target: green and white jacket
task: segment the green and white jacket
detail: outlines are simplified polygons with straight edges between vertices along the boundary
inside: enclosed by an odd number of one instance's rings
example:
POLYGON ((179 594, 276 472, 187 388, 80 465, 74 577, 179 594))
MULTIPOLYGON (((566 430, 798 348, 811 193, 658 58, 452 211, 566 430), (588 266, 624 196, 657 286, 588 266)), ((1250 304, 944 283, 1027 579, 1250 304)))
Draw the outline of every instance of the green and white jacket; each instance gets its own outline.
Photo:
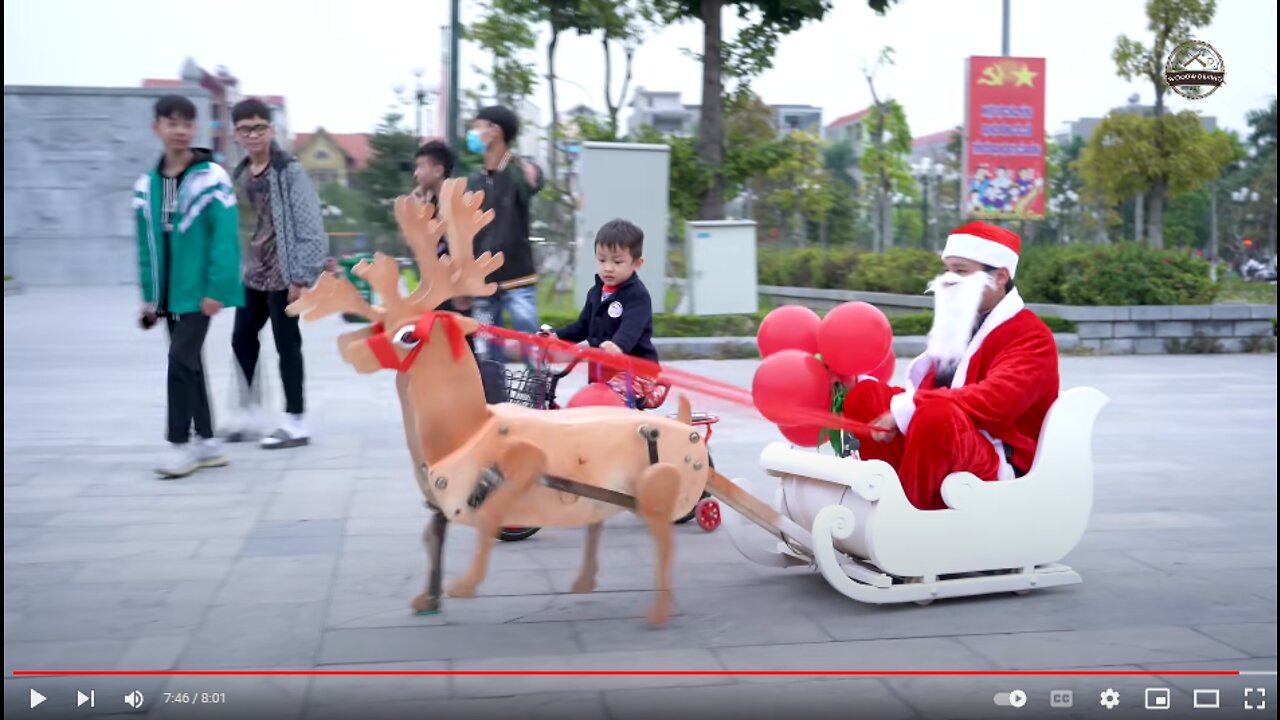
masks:
POLYGON ((136 214, 139 254, 139 273, 144 302, 159 305, 168 289, 165 311, 175 314, 197 313, 204 298, 216 300, 229 308, 243 305, 244 291, 241 279, 241 262, 236 198, 229 175, 221 166, 213 162, 208 150, 196 149, 192 162, 179 181, 166 218, 165 184, 159 165, 141 176, 134 185, 133 206, 136 214), (165 219, 171 228, 168 244, 165 240, 165 219))

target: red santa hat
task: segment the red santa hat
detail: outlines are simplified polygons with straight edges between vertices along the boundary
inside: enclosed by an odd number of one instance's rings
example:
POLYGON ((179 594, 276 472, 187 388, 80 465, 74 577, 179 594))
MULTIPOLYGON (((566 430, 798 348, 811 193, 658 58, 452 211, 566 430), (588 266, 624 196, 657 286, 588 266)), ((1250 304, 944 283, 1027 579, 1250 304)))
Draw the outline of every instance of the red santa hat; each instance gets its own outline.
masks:
POLYGON ((948 238, 942 254, 942 258, 955 257, 967 259, 995 268, 1007 268, 1011 278, 1015 275, 1021 247, 1021 239, 1017 234, 1009 230, 983 222, 977 221, 965 225, 952 231, 948 238))

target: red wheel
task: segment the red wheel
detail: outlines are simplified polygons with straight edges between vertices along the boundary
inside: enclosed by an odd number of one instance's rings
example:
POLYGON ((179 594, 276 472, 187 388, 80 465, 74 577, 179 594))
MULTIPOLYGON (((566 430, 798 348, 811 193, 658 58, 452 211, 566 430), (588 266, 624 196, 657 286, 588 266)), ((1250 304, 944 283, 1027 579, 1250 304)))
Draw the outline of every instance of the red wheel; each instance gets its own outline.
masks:
POLYGON ((720 507, 717 501, 713 498, 705 498, 698 503, 696 507, 696 517, 699 525, 705 532, 711 532, 718 528, 721 523, 721 518, 720 507))
POLYGON ((515 542, 527 539, 537 532, 541 528, 535 527, 526 528, 518 527, 503 527, 499 529, 498 538, 505 542, 515 542))

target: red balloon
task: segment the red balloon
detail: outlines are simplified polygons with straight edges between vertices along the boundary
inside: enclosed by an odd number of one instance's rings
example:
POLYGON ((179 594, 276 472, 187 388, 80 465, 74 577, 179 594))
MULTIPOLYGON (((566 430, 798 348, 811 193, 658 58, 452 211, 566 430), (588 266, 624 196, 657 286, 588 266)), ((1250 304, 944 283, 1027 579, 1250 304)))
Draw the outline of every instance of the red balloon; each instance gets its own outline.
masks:
POLYGON ((607 385, 602 383, 591 383, 577 392, 570 400, 565 407, 569 408, 595 406, 603 406, 626 407, 625 401, 611 388, 607 385))
POLYGON ((812 309, 797 305, 786 305, 777 308, 768 313, 759 326, 757 334, 757 340, 762 358, 766 358, 782 350, 793 349, 812 354, 818 351, 817 333, 822 321, 812 309))
POLYGON ((832 385, 827 369, 822 362, 812 355, 799 350, 782 350, 766 358, 758 368, 753 378, 752 393, 755 404, 763 416, 775 423, 786 424, 794 422, 792 411, 797 408, 814 409, 830 412, 832 401, 832 385))
POLYGON ((886 356, 879 366, 870 372, 869 374, 875 377, 885 384, 889 383, 893 375, 896 368, 896 356, 891 347, 886 356))
POLYGON ((777 426, 782 435, 795 445, 802 447, 816 447, 820 445, 823 439, 821 435, 822 428, 815 426, 777 426))
POLYGON ((822 321, 818 331, 818 348, 826 365, 842 377, 852 378, 869 373, 878 367, 892 348, 892 328, 885 314, 874 306, 864 302, 848 302, 833 308, 822 321))

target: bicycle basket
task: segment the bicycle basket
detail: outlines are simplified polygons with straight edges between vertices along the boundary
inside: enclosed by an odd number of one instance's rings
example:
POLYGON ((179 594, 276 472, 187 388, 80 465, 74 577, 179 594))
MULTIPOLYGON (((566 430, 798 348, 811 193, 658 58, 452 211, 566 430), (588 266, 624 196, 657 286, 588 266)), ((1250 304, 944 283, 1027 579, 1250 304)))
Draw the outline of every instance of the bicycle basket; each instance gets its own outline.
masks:
POLYGON ((550 404, 550 376, 546 373, 531 369, 512 371, 508 369, 506 373, 507 401, 536 409, 547 409, 550 404))

